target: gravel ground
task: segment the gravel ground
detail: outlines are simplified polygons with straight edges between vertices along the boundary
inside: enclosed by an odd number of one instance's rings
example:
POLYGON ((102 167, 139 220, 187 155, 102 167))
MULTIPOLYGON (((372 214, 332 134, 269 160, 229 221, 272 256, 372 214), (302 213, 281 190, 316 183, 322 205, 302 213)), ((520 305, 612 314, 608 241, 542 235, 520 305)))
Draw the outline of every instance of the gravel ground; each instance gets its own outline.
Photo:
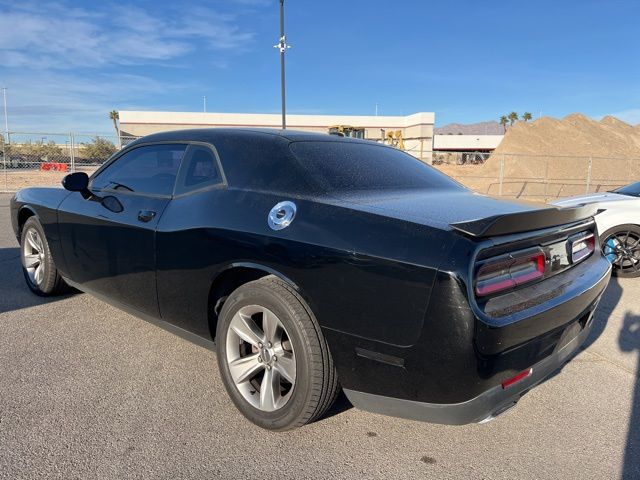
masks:
MULTIPOLYGON (((22 188, 33 186, 41 186, 60 185, 61 180, 70 172, 46 171, 41 171, 37 169, 2 169, 0 160, 0 192, 14 192, 22 188)), ((98 168, 94 166, 79 166, 75 171, 84 171, 90 175, 98 168)))
POLYGON ((0 197, 0 478, 292 478, 566 478, 640 478, 640 383, 639 374, 640 326, 640 280, 612 281, 596 317, 596 327, 585 349, 557 375, 524 397, 517 407, 489 424, 451 427, 401 420, 358 411, 342 399, 329 417, 296 431, 281 434, 264 431, 245 421, 226 396, 215 366, 214 353, 81 293, 47 300, 30 295, 21 276, 18 247, 9 225, 7 194, 0 197))

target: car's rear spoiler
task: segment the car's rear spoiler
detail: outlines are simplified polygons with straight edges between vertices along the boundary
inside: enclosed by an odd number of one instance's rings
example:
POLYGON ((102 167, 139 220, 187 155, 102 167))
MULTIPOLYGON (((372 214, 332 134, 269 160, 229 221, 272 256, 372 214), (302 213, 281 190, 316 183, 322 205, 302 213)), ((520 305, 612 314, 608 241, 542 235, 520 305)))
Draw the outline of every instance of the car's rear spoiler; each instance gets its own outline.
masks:
POLYGON ((450 225, 453 229, 470 236, 479 238, 509 234, 542 229, 573 223, 592 217, 598 212, 597 205, 592 204, 561 208, 550 206, 546 208, 487 217, 480 219, 455 223, 450 225))

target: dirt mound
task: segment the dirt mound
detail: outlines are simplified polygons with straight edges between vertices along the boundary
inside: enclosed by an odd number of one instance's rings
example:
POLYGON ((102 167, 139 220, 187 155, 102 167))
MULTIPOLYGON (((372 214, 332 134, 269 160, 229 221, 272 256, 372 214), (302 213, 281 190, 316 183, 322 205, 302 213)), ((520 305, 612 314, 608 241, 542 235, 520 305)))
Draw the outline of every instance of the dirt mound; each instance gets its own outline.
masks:
POLYGON ((533 122, 519 122, 509 128, 502 142, 483 165, 464 165, 457 169, 452 166, 442 169, 471 188, 484 193, 545 200, 591 191, 607 190, 640 179, 640 126, 631 126, 616 118, 608 116, 598 121, 576 113, 561 119, 543 117, 533 122))
POLYGON ((602 118, 600 123, 607 126, 627 132, 634 131, 634 127, 619 119, 612 116, 608 115, 602 118))
POLYGON ((612 116, 606 116, 599 122, 578 113, 574 113, 561 120, 548 117, 544 117, 530 123, 520 122, 509 128, 499 147, 494 152, 493 157, 502 154, 531 155, 549 155, 586 156, 612 158, 640 158, 640 126, 634 127, 612 116))

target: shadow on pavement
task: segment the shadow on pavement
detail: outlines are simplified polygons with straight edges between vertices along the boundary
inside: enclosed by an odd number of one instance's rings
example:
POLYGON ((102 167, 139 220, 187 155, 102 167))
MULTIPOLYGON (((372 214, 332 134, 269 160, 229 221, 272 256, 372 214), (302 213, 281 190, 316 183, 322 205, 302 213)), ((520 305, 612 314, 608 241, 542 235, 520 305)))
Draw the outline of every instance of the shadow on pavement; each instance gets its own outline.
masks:
POLYGON ((604 293, 594 316, 592 330, 585 342, 580 349, 585 350, 595 342, 601 335, 605 329, 610 315, 618 304, 622 296, 623 290, 616 277, 612 277, 604 293))
POLYGON ((321 420, 335 416, 340 414, 354 407, 349 401, 343 391, 340 391, 335 401, 328 411, 318 420, 321 420))
MULTIPOLYGON (((624 317, 623 324, 618 337, 618 346, 622 352, 631 353, 635 352, 638 356, 636 369, 634 373, 635 383, 632 396, 627 437, 623 462, 622 480, 640 479, 640 316, 627 312, 624 317)), ((599 315, 596 315, 592 332, 582 348, 585 349, 595 342, 605 329, 609 317, 618 303, 622 295, 623 289, 616 277, 612 277, 611 281, 602 299, 598 308, 599 315)))
POLYGON ((640 478, 640 315, 635 315, 627 313, 624 319, 623 324, 618 341, 620 349, 624 352, 635 352, 638 356, 638 362, 635 373, 635 382, 633 394, 624 459, 622 478, 627 480, 640 478))
POLYGON ((54 302, 68 297, 69 295, 50 297, 40 297, 32 293, 26 285, 22 270, 20 258, 20 250, 17 246, 13 248, 0 248, 0 314, 2 313, 54 302))

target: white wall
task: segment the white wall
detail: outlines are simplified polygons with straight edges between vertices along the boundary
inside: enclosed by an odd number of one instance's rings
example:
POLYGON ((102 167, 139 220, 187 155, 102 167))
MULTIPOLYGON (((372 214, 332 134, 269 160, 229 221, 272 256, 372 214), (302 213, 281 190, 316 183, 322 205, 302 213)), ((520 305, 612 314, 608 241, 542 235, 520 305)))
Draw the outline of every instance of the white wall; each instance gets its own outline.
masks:
POLYGON ((433 150, 449 150, 453 151, 464 150, 494 150, 500 143, 502 141, 503 135, 441 135, 435 134, 433 141, 433 150))
MULTIPOLYGON (((365 137, 369 139, 381 139, 381 130, 390 131, 401 130, 404 138, 409 139, 405 143, 407 151, 413 155, 430 161, 433 141, 433 128, 436 115, 432 112, 420 112, 405 116, 367 116, 345 115, 305 115, 287 114, 287 128, 327 133, 330 125, 346 125, 365 128, 365 137)), ((254 127, 281 128, 281 114, 226 113, 180 112, 130 111, 119 111, 120 126, 123 136, 142 136, 162 131, 177 130, 191 128, 224 127, 254 127)))

